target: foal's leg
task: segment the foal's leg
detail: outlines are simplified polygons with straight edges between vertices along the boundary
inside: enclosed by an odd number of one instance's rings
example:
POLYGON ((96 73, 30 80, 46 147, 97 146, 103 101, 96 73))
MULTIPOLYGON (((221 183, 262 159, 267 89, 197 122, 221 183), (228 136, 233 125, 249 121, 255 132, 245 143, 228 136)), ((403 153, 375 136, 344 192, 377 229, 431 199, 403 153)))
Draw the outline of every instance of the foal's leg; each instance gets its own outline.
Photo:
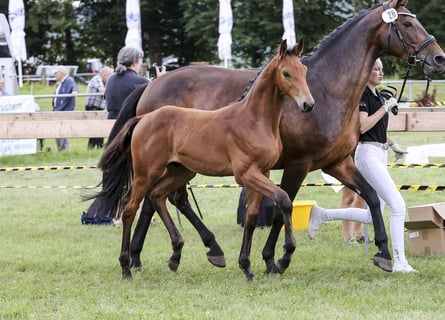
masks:
MULTIPOLYGON (((296 242, 293 234, 291 217, 292 209, 292 204, 286 192, 275 185, 269 178, 262 173, 254 168, 253 168, 241 175, 237 175, 237 179, 240 184, 243 184, 246 188, 250 188, 264 196, 271 198, 281 210, 285 227, 285 234, 284 253, 282 258, 277 262, 276 269, 281 273, 289 266, 293 252, 295 251, 296 246, 296 242)), ((250 255, 249 240, 249 234, 246 234, 247 239, 243 243, 241 251, 241 255, 244 257, 250 255)), ((255 214, 248 209, 245 215, 255 214)), ((245 273, 248 271, 244 269, 245 273)))
MULTIPOLYGON (((283 215, 278 214, 274 214, 273 222, 266 242, 262 253, 266 266, 265 274, 276 273, 280 273, 284 272, 283 263, 275 264, 275 250, 279 235, 280 235, 283 224, 284 224, 283 215)), ((307 174, 307 166, 303 163, 291 163, 287 162, 284 168, 282 178, 280 184, 281 188, 289 195, 290 201, 294 199, 300 187, 300 186, 307 174)))
MULTIPOLYGON (((204 245, 210 249, 210 250, 207 254, 208 261, 215 266, 220 267, 225 267, 226 263, 223 251, 217 242, 214 235, 199 218, 191 207, 188 197, 186 187, 185 185, 176 191, 169 194, 168 199, 192 224, 200 235, 204 245)), ((135 229, 130 248, 131 252, 131 267, 135 268, 142 272, 142 266, 140 258, 140 254, 142 251, 145 239, 149 229, 151 221, 155 211, 149 199, 145 197, 137 224, 135 229)))
POLYGON ((254 230, 255 230, 260 208, 260 204, 263 197, 260 193, 254 192, 251 188, 246 188, 247 209, 246 212, 244 224, 242 244, 238 261, 239 262, 239 266, 243 271, 245 275, 248 280, 251 280, 255 277, 251 270, 250 254, 254 230))
POLYGON ((184 242, 183 238, 176 227, 167 209, 166 203, 166 199, 169 193, 184 185, 196 175, 196 174, 186 169, 182 166, 175 164, 173 164, 168 166, 165 173, 157 182, 150 192, 149 197, 154 207, 159 214, 169 233, 171 240, 173 251, 173 253, 168 263, 169 268, 173 271, 177 271, 180 263, 181 253, 184 242))
POLYGON ((142 178, 135 178, 133 182, 129 191, 129 200, 125 207, 122 217, 123 225, 122 244, 121 249, 121 253, 119 258, 122 270, 122 278, 132 278, 130 267, 130 250, 131 228, 138 208, 146 192, 147 188, 147 181, 142 178))

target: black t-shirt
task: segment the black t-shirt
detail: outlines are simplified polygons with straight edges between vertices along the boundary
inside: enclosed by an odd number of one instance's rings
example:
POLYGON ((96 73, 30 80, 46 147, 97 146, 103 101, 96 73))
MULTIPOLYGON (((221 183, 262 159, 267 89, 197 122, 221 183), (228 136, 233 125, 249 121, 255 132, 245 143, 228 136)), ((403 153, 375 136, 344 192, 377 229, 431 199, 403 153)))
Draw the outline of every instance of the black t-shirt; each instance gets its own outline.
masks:
POLYGON ((149 80, 145 78, 140 76, 132 69, 128 69, 127 71, 120 75, 115 74, 111 75, 106 84, 105 92, 105 96, 107 104, 107 111, 116 115, 116 117, 122 107, 123 102, 134 89, 140 85, 145 84, 149 82, 149 80))
MULTIPOLYGON (((359 141, 364 142, 373 142, 386 143, 387 141, 388 114, 384 114, 386 115, 376 123, 375 126, 366 132, 360 135, 359 141)), ((359 112, 366 112, 370 115, 374 114, 378 110, 384 105, 384 100, 380 93, 376 89, 377 95, 376 95, 367 87, 366 87, 359 105, 359 112)))

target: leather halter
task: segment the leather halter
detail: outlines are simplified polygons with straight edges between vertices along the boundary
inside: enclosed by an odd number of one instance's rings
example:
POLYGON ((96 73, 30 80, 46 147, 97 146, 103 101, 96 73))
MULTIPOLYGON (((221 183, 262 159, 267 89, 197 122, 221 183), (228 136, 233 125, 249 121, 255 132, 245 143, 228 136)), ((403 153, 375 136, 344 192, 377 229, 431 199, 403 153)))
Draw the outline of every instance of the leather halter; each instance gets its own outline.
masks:
MULTIPOLYGON (((406 52, 408 57, 407 62, 407 70, 404 79, 400 94, 398 100, 399 103, 412 67, 415 66, 416 62, 418 61, 417 56, 420 52, 428 46, 436 41, 435 37, 428 34, 426 38, 414 49, 412 54, 407 46, 414 47, 407 44, 404 39, 401 33, 397 23, 396 24, 397 18, 396 20, 388 23, 388 34, 387 32, 388 40, 388 49, 389 49, 391 38, 392 30, 393 28, 398 38, 402 44, 406 52)), ((398 15, 404 15, 416 18, 416 15, 410 13, 404 12, 397 12, 398 15)), ((384 11, 388 10, 390 1, 383 3, 383 7, 384 11)), ((427 81, 427 92, 428 90, 430 81, 432 80, 426 77, 427 81)))

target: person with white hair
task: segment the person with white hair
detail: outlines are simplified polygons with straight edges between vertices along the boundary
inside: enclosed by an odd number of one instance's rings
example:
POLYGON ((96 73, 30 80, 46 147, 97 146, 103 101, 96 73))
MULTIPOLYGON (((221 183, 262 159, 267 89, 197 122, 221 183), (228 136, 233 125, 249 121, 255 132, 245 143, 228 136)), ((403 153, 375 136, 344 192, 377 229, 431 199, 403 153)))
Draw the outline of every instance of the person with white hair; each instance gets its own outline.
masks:
MULTIPOLYGON (((73 111, 75 108, 76 99, 75 97, 79 91, 77 85, 75 81, 69 74, 67 69, 63 66, 56 66, 54 73, 57 84, 55 95, 56 95, 53 100, 53 111, 73 111), (71 95, 69 96, 64 96, 58 97, 58 95, 71 95)), ((69 146, 68 139, 64 138, 56 138, 56 140, 58 151, 68 150, 69 146)))
POLYGON ((123 102, 134 89, 140 85, 144 85, 150 82, 148 79, 138 75, 138 73, 142 64, 143 53, 140 49, 133 47, 124 47, 118 52, 117 66, 114 74, 110 76, 106 84, 105 91, 105 96, 108 114, 108 119, 116 119, 122 107, 123 102))

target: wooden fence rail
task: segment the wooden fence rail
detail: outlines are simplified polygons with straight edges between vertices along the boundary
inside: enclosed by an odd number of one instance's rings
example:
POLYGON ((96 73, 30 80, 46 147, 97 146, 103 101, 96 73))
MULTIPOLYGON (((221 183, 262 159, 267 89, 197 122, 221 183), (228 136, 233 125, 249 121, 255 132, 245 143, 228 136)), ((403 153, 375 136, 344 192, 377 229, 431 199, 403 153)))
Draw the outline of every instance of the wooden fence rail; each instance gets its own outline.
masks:
POLYGON ((77 138, 100 137, 108 137, 115 120, 107 120, 107 112, 103 111, 65 111, 63 112, 44 112, 22 113, 0 113, 0 139, 14 139, 37 138, 77 138))
MULTIPOLYGON (((77 138, 100 137, 108 137, 115 120, 107 120, 107 113, 104 111, 68 111, 66 112, 44 112, 22 113, 0 113, 0 139, 50 138, 77 138)), ((445 131, 445 107, 412 107, 410 108, 399 108, 399 114, 395 116, 391 114, 389 128, 390 131, 445 131)))

